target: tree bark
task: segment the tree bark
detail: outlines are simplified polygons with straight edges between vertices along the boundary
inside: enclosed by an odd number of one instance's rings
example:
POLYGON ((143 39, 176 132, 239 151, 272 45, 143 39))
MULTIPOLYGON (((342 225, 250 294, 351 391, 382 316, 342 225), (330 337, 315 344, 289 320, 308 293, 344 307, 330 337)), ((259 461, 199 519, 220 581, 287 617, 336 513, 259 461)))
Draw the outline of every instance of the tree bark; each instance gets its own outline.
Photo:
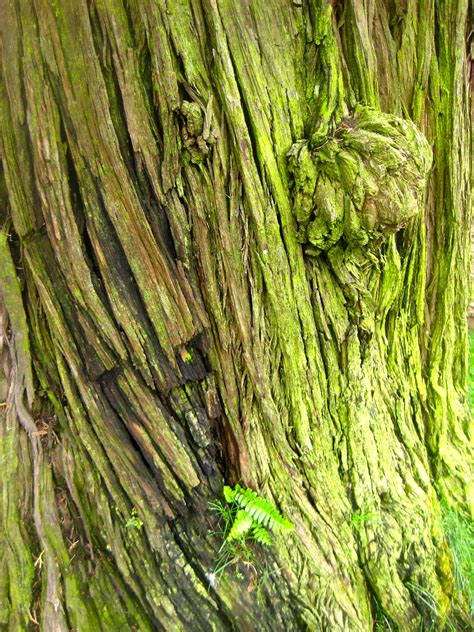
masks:
POLYGON ((344 0, 247 0, 1 0, 1 157, 0 320, 1 468, 0 625, 14 632, 39 625, 42 630, 367 630, 382 620, 405 631, 463 621, 463 605, 455 591, 452 559, 441 524, 440 501, 463 513, 471 507, 469 423, 465 386, 469 265, 469 129, 466 50, 467 0, 344 0), (272 549, 253 546, 266 571, 263 578, 241 560, 214 580, 213 571, 222 541, 208 503, 221 497, 224 482, 251 487, 273 502, 296 526, 290 538, 275 537, 272 549))

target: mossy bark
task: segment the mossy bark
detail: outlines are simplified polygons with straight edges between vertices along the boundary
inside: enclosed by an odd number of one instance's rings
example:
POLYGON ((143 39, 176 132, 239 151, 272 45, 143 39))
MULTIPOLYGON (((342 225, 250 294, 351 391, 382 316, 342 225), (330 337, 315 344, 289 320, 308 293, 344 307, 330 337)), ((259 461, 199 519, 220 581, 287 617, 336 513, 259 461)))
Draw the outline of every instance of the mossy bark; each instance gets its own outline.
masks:
POLYGON ((378 611, 402 630, 418 630, 454 617, 453 568, 440 520, 440 499, 460 511, 469 511, 471 458, 466 393, 466 317, 469 277, 469 130, 466 51, 467 0, 435 1, 217 0, 3 0, 1 4, 1 183, 0 288, 1 422, 0 625, 14 632, 38 625, 44 630, 369 630, 378 611), (271 499, 295 525, 295 533, 264 552, 268 573, 257 585, 251 565, 237 578, 230 567, 217 584, 210 578, 221 543, 208 502, 221 496, 223 483, 239 481, 271 499))

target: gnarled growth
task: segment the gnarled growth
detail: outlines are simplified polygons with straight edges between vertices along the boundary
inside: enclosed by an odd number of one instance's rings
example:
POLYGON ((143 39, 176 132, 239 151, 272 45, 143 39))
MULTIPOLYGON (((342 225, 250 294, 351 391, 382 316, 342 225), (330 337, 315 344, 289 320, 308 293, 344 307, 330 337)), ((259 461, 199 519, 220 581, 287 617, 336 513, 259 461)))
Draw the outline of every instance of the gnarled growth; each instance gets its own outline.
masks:
POLYGON ((306 140, 296 141, 288 154, 289 171, 293 176, 293 209, 298 225, 298 241, 311 244, 307 251, 313 254, 328 250, 342 238, 350 245, 365 245, 371 238, 399 230, 423 209, 426 184, 432 158, 430 144, 413 122, 366 107, 358 106, 352 115, 343 119, 323 142, 314 147, 306 140))

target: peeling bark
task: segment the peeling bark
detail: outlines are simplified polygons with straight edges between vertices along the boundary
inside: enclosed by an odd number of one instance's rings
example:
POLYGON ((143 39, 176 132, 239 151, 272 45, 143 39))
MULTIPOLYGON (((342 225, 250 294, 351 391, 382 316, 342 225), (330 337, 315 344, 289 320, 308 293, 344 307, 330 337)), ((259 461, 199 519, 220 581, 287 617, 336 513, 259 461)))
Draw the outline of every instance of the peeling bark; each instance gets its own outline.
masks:
POLYGON ((454 592, 451 554, 440 524, 440 500, 466 512, 472 502, 469 418, 465 394, 469 268, 469 127, 466 46, 467 0, 350 1, 104 0, 60 2, 49 0, 1 1, 1 120, 0 349, 1 435, 0 624, 12 632, 38 625, 44 630, 371 630, 377 608, 402 631, 464 618, 454 592), (257 591, 254 569, 246 566, 243 579, 229 569, 217 584, 209 580, 222 542, 207 503, 221 496, 224 482, 240 482, 271 499, 295 525, 295 534, 257 552, 269 570, 257 591), (439 605, 436 617, 414 585, 433 595, 439 605), (370 506, 380 519, 353 523, 370 506))

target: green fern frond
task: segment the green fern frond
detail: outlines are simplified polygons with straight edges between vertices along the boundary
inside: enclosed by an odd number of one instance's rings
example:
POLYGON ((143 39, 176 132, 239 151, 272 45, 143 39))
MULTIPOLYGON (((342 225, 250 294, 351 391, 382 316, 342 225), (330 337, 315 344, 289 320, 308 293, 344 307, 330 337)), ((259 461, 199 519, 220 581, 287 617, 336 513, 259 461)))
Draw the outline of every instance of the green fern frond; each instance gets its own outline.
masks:
MULTIPOLYGON (((257 523, 265 527, 275 530, 291 531, 295 528, 290 521, 283 517, 276 507, 269 501, 261 497, 254 491, 250 489, 245 489, 236 484, 234 490, 228 488, 231 493, 227 492, 226 501, 228 496, 239 508, 244 509, 247 514, 257 523)), ((224 487, 224 493, 226 496, 226 491, 224 487)))
POLYGON ((227 503, 233 503, 235 498, 236 491, 234 490, 229 486, 225 485, 223 489, 224 497, 227 503))
POLYGON ((222 520, 219 524, 221 529, 220 533, 223 539, 218 555, 216 566, 213 572, 209 574, 210 582, 215 580, 230 566, 236 566, 235 575, 244 578, 238 567, 241 563, 250 568, 257 576, 262 568, 257 556, 252 553, 251 540, 267 547, 272 546, 271 536, 267 529, 290 531, 294 529, 293 524, 281 515, 277 508, 268 500, 262 498, 254 491, 250 489, 245 489, 238 485, 233 488, 226 485, 223 489, 226 505, 220 501, 214 501, 209 504, 210 509, 218 513, 220 518, 224 520, 225 524, 222 528, 222 520))
POLYGON ((253 538, 258 542, 263 545, 270 546, 272 545, 271 539, 266 529, 258 524, 254 524, 252 528, 253 538))
POLYGON ((239 510, 236 515, 236 518, 226 539, 228 541, 239 539, 246 535, 246 534, 253 525, 253 520, 251 516, 244 510, 239 510))

